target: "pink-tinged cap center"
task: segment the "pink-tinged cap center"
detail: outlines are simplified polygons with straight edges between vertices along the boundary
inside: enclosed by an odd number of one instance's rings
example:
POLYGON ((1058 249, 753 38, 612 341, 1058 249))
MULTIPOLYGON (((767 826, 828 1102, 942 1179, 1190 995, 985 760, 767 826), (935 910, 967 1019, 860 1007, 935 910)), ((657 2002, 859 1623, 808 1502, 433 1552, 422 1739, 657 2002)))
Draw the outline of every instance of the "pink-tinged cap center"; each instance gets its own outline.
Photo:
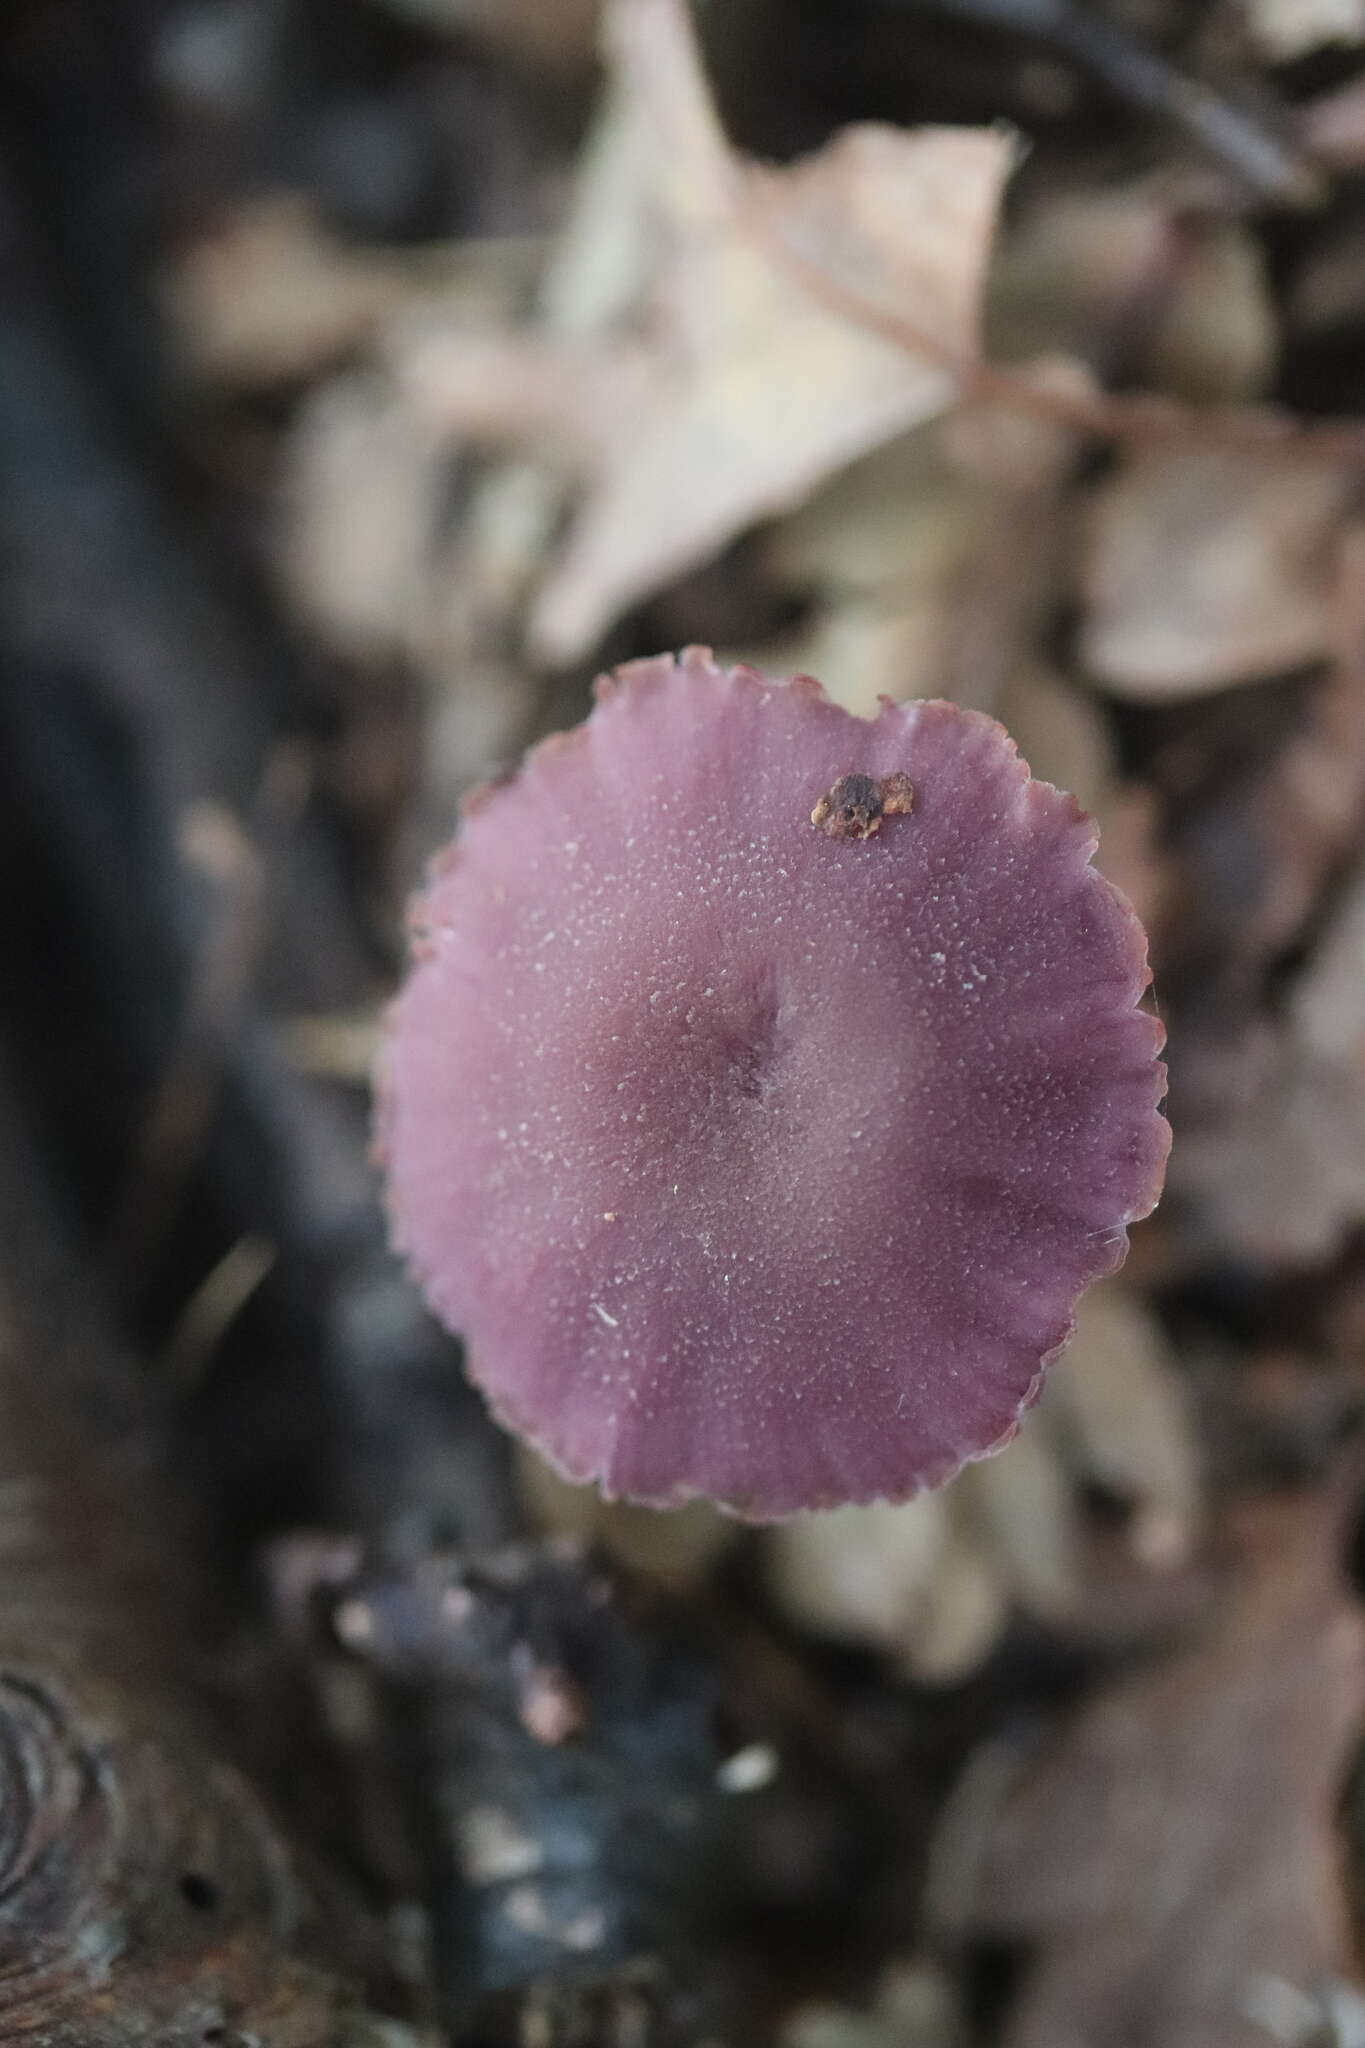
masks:
POLYGON ((397 1233, 438 1312, 468 1339, 471 1369, 499 1412, 568 1472, 634 1498, 669 1502, 699 1492, 752 1515, 915 1492, 1007 1438, 1066 1334, 1077 1294, 1122 1259, 1127 1224, 1154 1204, 1166 1154, 1159 1025, 1136 1006, 1147 983, 1144 939, 1128 907, 1089 865, 1095 833, 1068 797, 1032 781, 997 724, 946 704, 886 705, 875 723, 850 718, 805 681, 782 685, 695 654, 627 669, 584 726, 535 751, 514 780, 481 798, 418 909, 419 957, 394 1014, 383 1079, 382 1129, 397 1233))

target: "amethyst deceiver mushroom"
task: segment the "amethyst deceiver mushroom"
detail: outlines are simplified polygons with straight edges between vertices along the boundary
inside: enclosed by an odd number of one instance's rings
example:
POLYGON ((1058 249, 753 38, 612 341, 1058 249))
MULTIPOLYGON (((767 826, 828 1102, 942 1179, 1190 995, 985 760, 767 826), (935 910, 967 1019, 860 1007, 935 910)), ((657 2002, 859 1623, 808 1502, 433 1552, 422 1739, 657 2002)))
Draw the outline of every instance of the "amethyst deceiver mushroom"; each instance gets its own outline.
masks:
POLYGON ((848 715, 803 676, 783 684, 695 649, 618 669, 584 724, 535 748, 512 780, 478 794, 414 912, 416 962, 392 1015, 382 1072, 380 1128, 396 1234, 437 1313, 467 1340, 470 1368, 497 1413, 571 1477, 656 1505, 700 1494, 756 1519, 827 1504, 904 1499, 1008 1441, 1070 1330, 1078 1294, 1124 1258, 1127 1226, 1155 1206, 1168 1149, 1160 1023, 1138 1006, 1150 979, 1142 928, 1121 895, 1090 865, 1098 834, 1073 799, 1033 779, 998 723, 945 702, 884 703, 872 722, 848 715))

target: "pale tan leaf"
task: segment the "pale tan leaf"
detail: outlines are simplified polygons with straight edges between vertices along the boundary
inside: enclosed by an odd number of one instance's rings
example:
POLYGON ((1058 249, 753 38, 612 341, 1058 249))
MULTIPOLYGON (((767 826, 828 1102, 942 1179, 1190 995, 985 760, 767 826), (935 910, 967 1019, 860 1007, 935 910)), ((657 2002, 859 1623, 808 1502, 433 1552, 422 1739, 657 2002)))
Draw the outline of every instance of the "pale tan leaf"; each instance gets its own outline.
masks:
POLYGON ((1082 1471, 1131 1505, 1130 1542, 1139 1556, 1155 1565, 1174 1564, 1189 1553, 1201 1515, 1201 1490, 1195 1422, 1188 1396, 1162 1327, 1140 1296, 1110 1279, 1093 1287, 1078 1304, 1076 1333, 1047 1391, 1050 1415, 1071 1437, 1073 1458, 1082 1471))
POLYGON ((604 1501, 596 1486, 570 1483, 527 1446, 518 1446, 516 1469, 518 1488, 532 1518, 545 1531, 599 1543, 630 1570, 674 1588, 693 1587, 703 1580, 717 1558, 738 1540, 743 1529, 704 1500, 695 1500, 675 1509, 659 1510, 620 1501, 604 1501))
POLYGON ((296 194, 269 194, 242 210, 218 232, 192 244, 162 278, 162 297, 191 367, 201 377, 230 384, 247 384, 308 373, 373 330, 401 288, 401 270, 380 257, 350 253, 327 233, 309 202, 296 194))
POLYGON ((1041 1428, 1023 1430, 1002 1454, 965 1469, 951 1495, 957 1516, 981 1531, 997 1558, 999 1568, 1011 1594, 1020 1605, 1041 1617, 1060 1616, 1077 1598, 1079 1561, 1072 1481, 1050 1432, 1041 1428))
MULTIPOLYGON (((1252 2048, 1278 2036, 1265 2025, 1268 1987, 1279 1983, 1306 2008, 1345 1959, 1346 1925, 1333 1841, 1333 1823, 1350 1743, 1357 1731, 1365 1654, 1359 1610, 1341 1579, 1342 1521, 1335 1502, 1314 1495, 1242 1519, 1240 1583, 1218 1630, 1181 1653, 1121 1677, 1097 1695, 1012 1773, 998 1751, 988 1812, 949 1808, 939 1859, 967 1877, 954 1931, 1028 1942, 1031 1968, 1001 2037, 1012 2048, 1142 2040, 1173 2048, 1252 2048), (969 1821, 975 1850, 951 1836, 969 1821)), ((1326 2027, 1279 2038, 1329 2040, 1326 2027)), ((981 1780, 989 1751, 976 1760, 981 1780)))
POLYGON ((981 309, 1002 184, 1016 156, 1014 140, 1004 130, 938 127, 907 131, 880 124, 859 124, 842 130, 817 154, 782 171, 756 170, 749 175, 758 200, 796 250, 858 294, 900 314, 933 345, 958 358, 975 354, 979 346, 981 309))
POLYGON ((902 1640, 909 1618, 918 1611, 949 1541, 949 1513, 945 1494, 927 1494, 903 1504, 878 1503, 796 1515, 767 1531, 764 1540, 768 1579, 778 1605, 789 1617, 818 1632, 842 1640, 894 1647, 902 1640))
POLYGON ((1365 1099, 1365 874, 1359 874, 1352 883, 1293 993, 1290 1014, 1295 1033, 1310 1058, 1335 1063, 1357 1076, 1365 1099))
MULTIPOLYGON (((734 650, 769 671, 817 674, 837 702, 859 715, 873 715, 879 697, 941 696, 1004 716, 1002 690, 1036 644, 1057 594, 1067 558, 1063 488, 1075 455, 1076 437, 1069 429, 992 404, 967 402, 846 466, 769 531, 764 552, 777 577, 804 601, 800 623, 774 642, 734 650)), ((1031 367, 1031 381, 1052 390, 1089 391, 1092 382, 1080 364, 1054 357, 1031 367)), ((1102 724, 1092 698, 1071 693, 1072 726, 1102 724)), ((1034 763, 1037 773, 1075 789, 1071 775, 1034 763)))
POLYGON ((815 607, 799 629, 756 647, 746 646, 728 652, 771 673, 819 676, 830 698, 858 717, 875 717, 880 697, 902 700, 944 694, 941 684, 949 632, 941 590, 912 581, 907 589, 890 591, 880 598, 858 590, 834 590, 827 602, 815 607))
POLYGON ((610 15, 619 89, 646 118, 655 149, 648 164, 661 268, 655 281, 653 373, 640 393, 621 392, 602 439, 600 467, 532 616, 532 638, 541 653, 560 662, 582 655, 628 605, 714 553, 747 525, 799 502, 828 473, 951 403, 957 387, 950 362, 976 353, 979 299, 1001 189, 1014 153, 1010 139, 995 130, 848 129, 810 161, 783 172, 752 172, 743 184, 720 136, 679 0, 620 0, 610 15), (774 262, 766 237, 779 237, 914 322, 929 338, 923 358, 857 328, 818 304, 774 262))
POLYGON ((1109 356, 1116 332, 1131 337, 1138 381, 1194 402, 1243 402, 1263 395, 1273 374, 1278 344, 1277 322, 1261 246, 1247 226, 1231 220, 1192 221, 1180 215, 1173 193, 1150 180, 1126 188, 1050 191, 1035 201, 1004 238, 989 284, 986 325, 993 357, 1013 362, 1059 351, 1099 365, 1109 356))
POLYGON ((1036 660, 1018 668, 1007 680, 996 709, 1034 775, 1072 793, 1086 810, 1096 815, 1111 800, 1116 780, 1114 750, 1101 710, 1090 695, 1072 687, 1053 670, 1036 660))
POLYGON ((1251 34, 1266 58, 1274 64, 1287 63, 1325 45, 1357 45, 1365 40, 1365 0, 1244 0, 1251 34))
POLYGON ((1092 674, 1116 693, 1138 700, 1174 699, 1273 675, 1323 656, 1331 636, 1335 545, 1353 481, 1334 468, 1205 449, 1169 449, 1134 456, 1099 494, 1082 571, 1087 613, 1081 635, 1082 658, 1092 674))
POLYGON ((1165 210, 1151 191, 1049 190, 1027 202, 1003 239, 988 285, 985 320, 990 355, 995 359, 1017 361, 1056 349, 1086 357, 1131 297, 1134 279, 1150 276, 1161 262, 1169 228, 1165 210))
POLYGON ((990 1545, 972 1532, 958 1529, 898 1647, 900 1668, 907 1676, 923 1684, 951 1685, 959 1683, 977 1671, 995 1648, 1008 1619, 1009 1591, 999 1558, 990 1545))
POLYGON ((734 651, 776 673, 806 672, 819 676, 835 700, 857 715, 873 715, 880 694, 899 699, 941 694, 962 587, 980 553, 993 502, 988 487, 943 458, 934 426, 898 438, 840 471, 771 531, 764 548, 775 577, 808 600, 808 610, 799 627, 777 641, 734 651))
POLYGON ((1000 129, 849 127, 811 159, 779 172, 744 166, 731 151, 715 113, 683 0, 616 0, 607 13, 611 98, 586 156, 577 198, 534 330, 499 336, 427 317, 394 337, 394 373, 430 429, 449 436, 520 445, 583 476, 578 512, 531 608, 528 635, 534 652, 556 664, 582 657, 627 607, 709 558, 746 527, 803 502, 827 476, 951 405, 979 346, 979 309, 1002 188, 1015 151, 1000 129), (924 336, 920 350, 893 343, 820 303, 798 273, 804 261, 872 300, 924 336))
POLYGON ((640 418, 619 419, 605 465, 533 614, 533 635, 542 653, 561 662, 583 653, 622 609, 718 550, 740 530, 799 501, 832 469, 951 403, 957 386, 937 363, 921 362, 802 300, 777 274, 756 267, 745 277, 710 280, 704 258, 692 285, 713 323, 698 355, 663 365, 640 418))
POLYGON ((1279 352, 1279 328, 1262 244, 1243 223, 1227 221, 1202 226, 1194 246, 1181 252, 1178 284, 1154 331, 1146 375, 1155 388, 1197 404, 1248 402, 1263 397, 1273 380, 1279 352))
POLYGON ((416 617, 424 607, 430 536, 437 516, 443 474, 438 455, 385 383, 358 371, 326 381, 304 407, 286 445, 282 494, 285 510, 282 557, 284 579, 294 604, 328 643, 357 658, 383 658, 410 647, 416 617))
POLYGON ((1338 1059, 1315 1057, 1282 1025, 1263 1020, 1233 1043, 1186 1044, 1183 1054, 1183 1108, 1168 1192, 1178 1200, 1208 1249, 1275 1266, 1303 1265, 1332 1256, 1352 1227, 1365 1217, 1365 1091, 1359 1071, 1338 1059))
POLYGON ((244 388, 315 374, 340 356, 372 341, 409 307, 458 299, 468 324, 501 325, 522 294, 538 246, 529 238, 496 238, 412 249, 352 247, 330 232, 313 202, 303 194, 280 189, 243 202, 221 226, 184 246, 164 268, 157 283, 161 303, 188 372, 207 383, 244 388))
POLYGON ((765 1572, 775 1605, 791 1620, 821 1636, 886 1652, 906 1675, 926 1684, 954 1684, 979 1667, 996 1643, 1007 1617, 1006 1575, 989 1538, 964 1506, 957 1483, 945 1493, 924 1495, 902 1504, 880 1503, 798 1515, 764 1533, 765 1572))

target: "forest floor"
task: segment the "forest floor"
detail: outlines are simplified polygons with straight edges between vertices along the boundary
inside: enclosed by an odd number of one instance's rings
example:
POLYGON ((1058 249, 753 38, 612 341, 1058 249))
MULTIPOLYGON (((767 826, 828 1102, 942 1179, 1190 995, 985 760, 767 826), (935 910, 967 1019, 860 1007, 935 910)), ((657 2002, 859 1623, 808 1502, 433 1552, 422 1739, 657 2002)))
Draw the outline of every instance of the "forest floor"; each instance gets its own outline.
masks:
POLYGON ((720 0, 404 0, 11 0, 0 23, 0 1792, 0 2042, 523 2048, 1365 2048, 1365 1524, 1365 7, 1340 0, 720 0), (601 1504, 501 1437, 391 1254, 369 1143, 372 1061, 404 958, 403 906, 466 793, 585 712, 601 669, 693 642, 781 675, 812 672, 847 709, 937 695, 999 716, 1036 774, 1076 793, 1101 826, 1099 861, 1149 929, 1176 1134, 1164 1202, 1083 1306, 1075 1342, 1017 1441, 931 1498, 747 1528, 697 1504, 670 1515, 601 1504))

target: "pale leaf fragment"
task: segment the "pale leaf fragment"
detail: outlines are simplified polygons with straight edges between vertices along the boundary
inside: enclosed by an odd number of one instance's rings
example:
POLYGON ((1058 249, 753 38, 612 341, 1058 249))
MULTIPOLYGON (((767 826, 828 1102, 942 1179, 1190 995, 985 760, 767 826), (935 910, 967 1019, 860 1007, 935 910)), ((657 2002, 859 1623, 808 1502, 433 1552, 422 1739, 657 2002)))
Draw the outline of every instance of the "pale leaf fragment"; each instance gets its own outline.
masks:
POLYGON ((815 157, 785 172, 740 171, 719 130, 680 0, 620 0, 608 16, 614 79, 652 146, 643 154, 660 260, 651 295, 653 340, 648 375, 618 391, 616 404, 598 426, 598 469, 532 616, 531 636, 539 652, 559 662, 583 655, 623 609, 715 552, 744 527, 800 501, 827 474, 954 401, 955 367, 977 354, 980 296, 1000 195, 1015 149, 997 130, 856 128, 845 131, 815 157), (773 255, 775 239, 913 323, 927 338, 922 357, 866 332, 818 304, 773 255))
MULTIPOLYGON (((800 501, 830 472, 954 402, 959 384, 940 356, 911 354, 827 312, 773 265, 728 208, 716 218, 695 220, 660 288, 674 318, 637 413, 616 414, 597 475, 531 621, 541 652, 562 662, 584 652, 626 607, 713 554, 748 525, 800 501)), ((879 288, 878 299, 914 317, 947 351, 967 359, 976 345, 974 322, 982 269, 1012 145, 996 132, 852 129, 793 172, 762 173, 764 217, 806 255, 849 269, 849 251, 879 288), (905 258, 931 223, 938 234, 950 185, 956 269, 933 247, 918 264, 905 258), (880 238, 869 231, 881 200, 880 238)))
POLYGON ((964 1470, 952 1498, 958 1510, 985 1539, 1008 1590, 1019 1606, 1043 1618, 1059 1618, 1075 1603, 1078 1592, 1079 1556, 1071 1479, 1049 1430, 1023 1430, 1003 1453, 964 1470))
POLYGON ((1245 0, 1248 23, 1252 36, 1267 59, 1276 64, 1288 63, 1326 45, 1356 45, 1365 40, 1365 0, 1245 0))
POLYGON ((992 358, 1013 362, 1060 351, 1101 367, 1110 361, 1116 335, 1145 336, 1131 365, 1136 381, 1195 403, 1249 402, 1263 395, 1274 373, 1279 333, 1262 247, 1249 228, 1238 221, 1182 218, 1171 193, 1150 179, 1124 188, 1054 192, 1035 201, 1005 239, 991 274, 985 327, 992 358))
POLYGON ((1097 815, 1110 800, 1118 777, 1113 745, 1094 697, 1071 687, 1056 671, 1036 659, 1020 666, 1007 680, 996 709, 1035 776, 1071 792, 1085 810, 1097 815))
POLYGON ((1263 397, 1272 383, 1279 354, 1279 326, 1263 246, 1244 223, 1229 221, 1204 223, 1193 246, 1181 252, 1179 280, 1165 314, 1155 325, 1147 367, 1147 379, 1155 388, 1194 404, 1249 403, 1263 397))
POLYGON ((308 374, 373 331, 402 288, 401 267, 377 255, 351 253, 327 233, 308 200, 294 194, 276 192, 245 206, 218 232, 193 243, 162 278, 162 298, 193 372, 207 380, 242 386, 308 374))
POLYGON ((1242 1552, 1240 1577, 1217 1628, 1174 1656, 1133 1669, 1100 1691, 1011 1772, 1004 1748, 975 1762, 979 1810, 972 1814, 961 1796, 949 1806, 937 1852, 942 1865, 962 1871, 961 1899, 948 1899, 955 1934, 1026 1942, 1031 1966, 1001 2037, 1007 2048, 1058 2048, 1061 2043, 1159 2042, 1173 2048, 1252 2048, 1272 2040, 1328 2041, 1326 2026, 1275 2035, 1262 2024, 1267 1982, 1279 1982, 1306 2007, 1345 1958, 1347 1936, 1332 1832, 1343 1773, 1356 1734, 1365 1649, 1359 1611, 1342 1579, 1342 1517, 1334 1500, 1312 1495, 1248 1512, 1231 1534, 1242 1552))
POLYGON ((1329 643, 1336 540, 1353 486, 1351 478, 1333 467, 1250 456, 1223 450, 1185 448, 1151 451, 1131 458, 1098 496, 1082 574, 1087 612, 1081 634, 1082 660, 1093 676, 1117 693, 1137 701, 1175 699, 1268 677, 1322 657, 1329 643))
MULTIPOLYGON (((995 713, 1014 731, 1000 691, 1040 632, 1066 556, 1058 544, 1059 498, 1074 452, 1074 435, 1053 423, 978 402, 964 404, 841 469, 796 510, 772 526, 764 550, 778 580, 802 597, 805 613, 796 627, 763 646, 735 650, 773 672, 816 674, 836 701, 859 715, 875 716, 878 697, 944 696, 995 713)), ((1091 388, 1082 365, 1055 359, 1031 366, 1031 379, 1059 391, 1091 388)), ((1037 760, 1021 739, 1021 750, 1039 775, 1090 799, 1069 773, 1037 760)), ((1071 692, 1072 725, 1101 722, 1092 697, 1071 692)))
POLYGON ((605 1501, 595 1484, 578 1484, 565 1479, 525 1444, 517 1450, 516 1475, 521 1498, 535 1523, 547 1532, 598 1544, 634 1573, 680 1590, 699 1586, 722 1554, 740 1538, 741 1526, 704 1500, 692 1500, 677 1508, 662 1510, 617 1500, 605 1501))
MULTIPOLYGON (((716 552, 742 529, 801 500, 828 474, 863 452, 952 403, 958 385, 950 371, 865 333, 815 305, 757 256, 743 258, 746 274, 727 278, 706 273, 737 268, 730 252, 698 253, 693 288, 707 308, 708 329, 693 336, 695 347, 662 364, 638 420, 621 420, 597 479, 533 615, 533 635, 543 654, 562 661, 584 653, 624 608, 716 552)), ((999 141, 989 135, 985 148, 998 159, 999 141)), ((978 167, 994 181, 994 169, 984 159, 978 167)))
POLYGON ((1173 1356, 1155 1320, 1132 1292, 1109 1280, 1084 1297, 1067 1357, 1052 1376, 1031 1425, 1000 1454, 967 1467, 947 1489, 897 1505, 878 1503, 794 1516, 764 1534, 765 1570, 774 1601, 788 1618, 822 1636, 887 1651, 905 1674, 925 1683, 954 1683, 978 1668, 996 1645, 1013 1610, 1028 1613, 1067 1636, 1114 1640, 1116 1621, 1136 1641, 1183 1609, 1183 1588, 1165 1585, 1192 1554, 1203 1511, 1193 1423, 1173 1356), (1130 1510, 1118 1548, 1092 1542, 1083 1504, 1084 1490, 1102 1482, 1130 1510))
POLYGON ((857 715, 874 716, 881 694, 897 699, 945 694, 943 679, 953 638, 954 616, 991 515, 988 489, 944 460, 935 425, 899 438, 841 470, 791 515, 772 526, 765 553, 777 580, 809 601, 805 619, 775 642, 735 651, 776 673, 806 672, 819 676, 835 700, 857 715))
POLYGON ((976 1669, 992 1649, 1006 1618, 1006 1594, 1001 1572, 982 1535, 956 1515, 956 1488, 944 1494, 925 1494, 903 1504, 876 1503, 796 1515, 765 1533, 765 1567, 777 1607, 798 1624, 830 1639, 887 1650, 907 1674, 929 1683, 954 1683, 976 1669))
POLYGON ((158 296, 189 376, 206 384, 245 389, 308 377, 375 339, 413 307, 459 300, 467 323, 504 324, 511 304, 519 300, 538 246, 528 238, 505 238, 410 249, 352 247, 330 231, 313 202, 304 194, 278 189, 244 201, 217 229, 190 242, 166 264, 158 279, 158 296))
POLYGON ((286 586, 298 609, 330 644, 359 659, 381 659, 410 647, 414 622, 424 606, 429 537, 438 514, 443 471, 437 454, 416 430, 409 409, 395 402, 387 383, 358 370, 326 381, 304 406, 286 445, 283 487, 285 518, 281 553, 286 586))
POLYGON ((803 502, 828 475, 951 405, 980 350, 980 305, 1002 188, 1014 157, 1014 141, 1000 129, 851 127, 806 162, 778 172, 741 164, 720 130, 683 0, 616 0, 606 13, 610 98, 585 162, 561 255, 548 275, 539 326, 515 334, 461 331, 428 316, 395 338, 394 374, 431 431, 522 448, 583 481, 577 510, 529 614, 531 649, 554 664, 583 657, 625 609, 714 555, 747 526, 803 502), (812 273, 866 298, 923 338, 919 350, 888 341, 822 303, 812 273))
MULTIPOLYGON (((1365 1034, 1357 1040, 1356 1062, 1320 1056, 1300 1042, 1293 1029, 1263 1020, 1238 1040, 1186 1047, 1185 1109, 1171 1190, 1203 1234, 1206 1248, 1275 1267, 1303 1265, 1330 1257, 1365 1214, 1365 1096, 1359 1069, 1365 1034)), ((1324 1014, 1310 1012, 1316 1032, 1329 1030, 1324 1014)))
POLYGON ((1174 1357, 1159 1323, 1141 1296, 1112 1278, 1093 1287, 1078 1305, 1076 1333, 1048 1393, 1053 1421, 1072 1439, 1074 1457, 1086 1475, 1132 1506, 1129 1542, 1143 1561, 1158 1566, 1176 1562, 1189 1553, 1201 1515, 1201 1490, 1194 1415, 1174 1357))

